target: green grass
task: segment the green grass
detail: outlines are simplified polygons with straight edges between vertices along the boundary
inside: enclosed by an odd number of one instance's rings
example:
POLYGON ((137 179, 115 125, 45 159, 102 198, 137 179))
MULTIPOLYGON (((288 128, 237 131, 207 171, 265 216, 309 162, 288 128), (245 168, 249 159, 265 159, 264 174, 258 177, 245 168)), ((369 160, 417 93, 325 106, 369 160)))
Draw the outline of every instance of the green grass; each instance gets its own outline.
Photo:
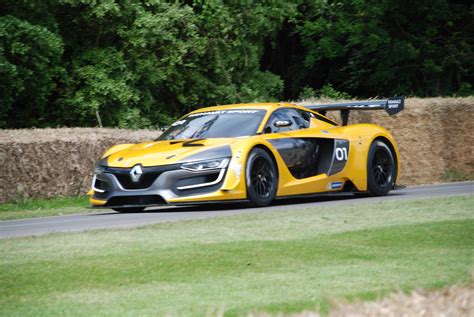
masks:
POLYGON ((444 173, 442 177, 443 180, 449 182, 467 181, 474 180, 474 173, 469 173, 464 171, 460 171, 455 169, 449 169, 444 172, 444 173))
POLYGON ((26 218, 61 215, 65 214, 84 213, 88 211, 85 208, 89 205, 87 196, 81 195, 82 196, 66 197, 60 197, 48 199, 27 199, 4 203, 0 203, 0 220, 8 220, 26 218))
POLYGON ((473 268, 474 232, 474 195, 429 200, 395 201, 373 204, 292 210, 291 204, 285 212, 268 212, 163 224, 134 229, 107 230, 0 240, 0 316, 47 316, 78 315, 82 316, 139 315, 202 315, 224 309, 227 316, 246 315, 249 311, 294 312, 316 308, 326 312, 332 299, 373 299, 399 289, 408 290, 419 287, 430 289, 468 281, 473 268))

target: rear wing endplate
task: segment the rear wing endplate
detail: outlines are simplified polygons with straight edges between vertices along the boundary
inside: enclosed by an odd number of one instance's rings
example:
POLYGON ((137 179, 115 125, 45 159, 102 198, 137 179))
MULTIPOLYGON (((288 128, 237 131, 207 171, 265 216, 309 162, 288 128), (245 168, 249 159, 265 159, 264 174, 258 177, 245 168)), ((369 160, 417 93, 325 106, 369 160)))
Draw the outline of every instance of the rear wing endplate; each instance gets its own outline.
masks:
POLYGON ((307 108, 325 115, 327 111, 341 111, 341 114, 343 125, 347 125, 350 110, 384 110, 391 116, 396 114, 400 112, 404 109, 404 96, 397 96, 399 97, 394 97, 383 100, 375 100, 352 102, 345 103, 325 104, 320 104, 310 105, 304 106, 307 108))

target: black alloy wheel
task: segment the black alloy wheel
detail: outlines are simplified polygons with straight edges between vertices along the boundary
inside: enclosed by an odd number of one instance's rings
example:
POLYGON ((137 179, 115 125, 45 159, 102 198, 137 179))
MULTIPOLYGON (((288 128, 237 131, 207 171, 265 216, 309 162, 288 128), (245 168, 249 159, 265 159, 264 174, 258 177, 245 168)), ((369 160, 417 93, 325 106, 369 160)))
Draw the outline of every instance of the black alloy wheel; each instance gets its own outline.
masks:
POLYGON ((247 197, 252 205, 257 206, 265 206, 270 204, 275 197, 278 185, 278 174, 274 163, 269 154, 265 150, 258 148, 254 148, 250 153, 247 160, 246 169, 246 177, 247 197))
POLYGON ((397 173, 397 167, 395 162, 394 155, 389 147, 384 142, 377 140, 372 143, 369 151, 367 167, 368 179, 368 190, 372 195, 379 196, 386 195, 394 186, 395 180, 397 173))
POLYGON ((125 207, 123 208, 112 208, 113 210, 118 212, 121 213, 136 213, 141 212, 146 208, 142 207, 125 207))

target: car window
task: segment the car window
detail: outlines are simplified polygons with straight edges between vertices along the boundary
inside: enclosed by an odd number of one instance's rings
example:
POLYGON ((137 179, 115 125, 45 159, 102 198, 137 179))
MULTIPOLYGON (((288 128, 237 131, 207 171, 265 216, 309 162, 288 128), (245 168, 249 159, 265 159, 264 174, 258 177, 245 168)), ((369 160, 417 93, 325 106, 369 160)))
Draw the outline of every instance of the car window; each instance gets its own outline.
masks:
POLYGON ((294 120, 298 127, 298 129, 304 129, 309 127, 310 125, 310 116, 306 111, 291 109, 294 113, 292 115, 293 120, 294 120))
POLYGON ((308 111, 298 110, 300 113, 302 117, 306 122, 307 126, 309 127, 311 120, 311 118, 315 118, 315 115, 312 113, 308 111))
POLYGON ((264 129, 264 133, 271 133, 291 131, 308 128, 310 124, 310 119, 309 115, 306 116, 301 112, 295 109, 287 108, 289 109, 280 109, 275 111, 270 117, 264 129), (287 127, 282 127, 278 128, 274 126, 275 121, 281 121, 279 120, 290 121, 291 125, 287 127))
POLYGON ((247 136, 255 134, 265 115, 266 110, 244 109, 229 109, 225 110, 221 110, 193 113, 173 123, 157 140, 173 140, 188 139, 211 138, 225 138, 247 136))

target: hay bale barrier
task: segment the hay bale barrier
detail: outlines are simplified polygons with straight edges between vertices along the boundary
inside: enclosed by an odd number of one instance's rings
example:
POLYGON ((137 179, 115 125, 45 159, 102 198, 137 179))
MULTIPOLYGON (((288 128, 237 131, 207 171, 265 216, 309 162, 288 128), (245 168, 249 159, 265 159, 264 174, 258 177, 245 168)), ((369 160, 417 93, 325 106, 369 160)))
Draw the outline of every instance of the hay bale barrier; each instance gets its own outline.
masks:
MULTIPOLYGON (((159 131, 145 130, 136 131, 119 129, 81 128, 0 130, 0 162, 2 169, 0 180, 0 202, 32 198, 49 198, 57 196, 70 196, 84 194, 89 188, 94 166, 98 159, 107 148, 115 144, 126 143, 137 143, 155 139, 160 133, 159 131)), ((453 171, 465 175, 474 175, 474 97, 466 98, 407 98, 405 104, 405 110, 395 117, 389 117, 384 111, 355 111, 351 113, 349 123, 374 123, 385 127, 394 135, 400 149, 402 173, 399 183, 407 185, 435 183, 444 181, 446 172, 453 171)), ((302 105, 322 101, 305 101, 302 105)))
POLYGON ((19 200, 26 198, 50 198, 58 196, 71 196, 85 194, 90 186, 94 167, 101 155, 112 145, 124 143, 138 143, 143 141, 156 139, 161 132, 146 130, 135 131, 120 129, 90 128, 63 128, 59 129, 38 129, 4 130, 0 131, 0 163, 2 167, 2 175, 0 179, 0 202, 19 200))
POLYGON ((283 317, 319 317, 323 316, 332 317, 344 317, 348 316, 355 317, 392 317, 396 316, 413 317, 424 316, 443 317, 448 316, 467 317, 471 317, 474 310, 474 283, 466 285, 456 285, 437 290, 428 291, 426 290, 415 290, 408 294, 399 291, 384 298, 373 301, 356 301, 352 303, 345 301, 332 301, 332 308, 327 315, 323 315, 316 311, 306 311, 294 314, 287 314, 281 313, 274 315, 256 312, 248 315, 252 317, 270 317, 274 316, 283 317))

